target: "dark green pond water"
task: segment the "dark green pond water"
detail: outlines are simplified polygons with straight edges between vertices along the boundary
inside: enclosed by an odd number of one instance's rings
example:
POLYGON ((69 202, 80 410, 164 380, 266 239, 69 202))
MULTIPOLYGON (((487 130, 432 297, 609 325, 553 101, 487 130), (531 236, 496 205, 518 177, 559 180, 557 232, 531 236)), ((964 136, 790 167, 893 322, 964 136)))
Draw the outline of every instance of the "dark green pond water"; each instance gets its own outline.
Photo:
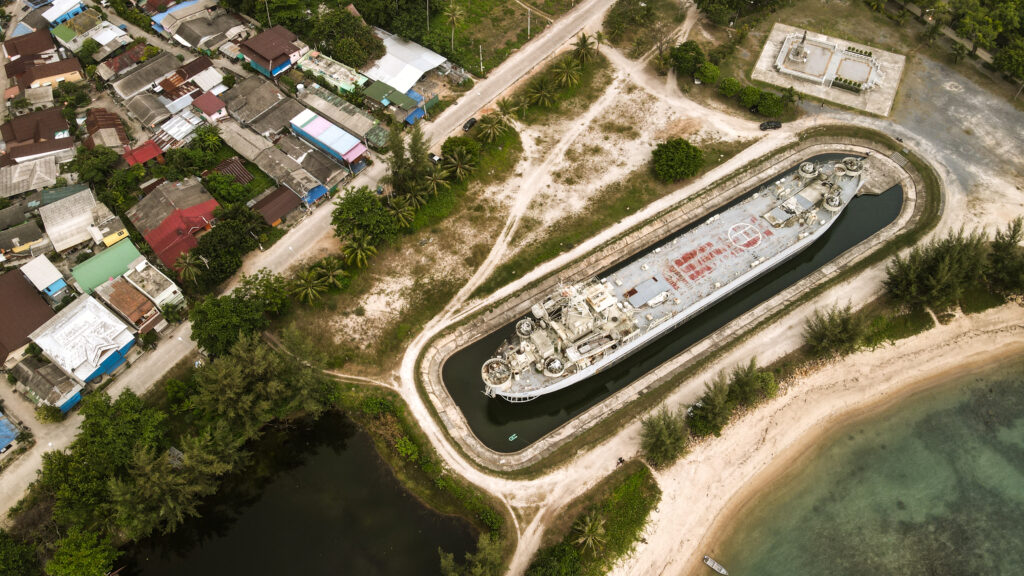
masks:
POLYGON ((911 576, 1024 575, 1024 357, 1011 362, 946 384, 836 431, 823 441, 819 452, 740 513, 742 519, 714 553, 734 576, 830 575, 845 576, 906 575, 911 576))
POLYGON ((254 464, 226 481, 224 488, 201 510, 202 517, 191 521, 171 536, 151 539, 130 552, 124 576, 245 576, 436 575, 439 569, 438 546, 460 558, 475 548, 476 532, 465 520, 436 514, 406 492, 377 453, 370 438, 342 414, 328 413, 317 421, 301 423, 289 429, 270 429, 253 449, 254 464))
MULTIPOLYGON (((648 345, 619 364, 567 389, 541 397, 528 403, 513 404, 500 399, 491 399, 484 395, 480 367, 514 331, 515 318, 502 328, 458 351, 448 359, 442 369, 442 378, 453 399, 462 411, 475 435, 488 447, 499 452, 515 452, 527 446, 689 347, 742 314, 812 273, 850 248, 873 235, 896 219, 902 206, 902 188, 897 186, 878 196, 864 196, 854 199, 828 232, 811 247, 758 280, 648 345), (516 440, 509 439, 515 433, 516 440)), ((815 156, 811 160, 822 161, 843 156, 834 154, 815 156)), ((669 243, 675 235, 664 239, 669 243)), ((597 275, 609 275, 610 270, 597 275)))

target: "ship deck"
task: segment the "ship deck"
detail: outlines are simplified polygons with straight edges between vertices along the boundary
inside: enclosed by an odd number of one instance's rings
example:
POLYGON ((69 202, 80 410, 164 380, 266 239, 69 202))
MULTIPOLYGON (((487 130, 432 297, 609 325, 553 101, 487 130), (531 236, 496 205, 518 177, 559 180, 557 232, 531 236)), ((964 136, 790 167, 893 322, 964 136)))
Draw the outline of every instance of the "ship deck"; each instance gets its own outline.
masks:
MULTIPOLYGON (((835 216, 820 206, 807 212, 816 216, 805 224, 791 222, 789 226, 775 227, 763 217, 779 204, 779 198, 768 190, 780 181, 767 182, 760 191, 748 194, 743 200, 707 218, 701 223, 664 242, 654 249, 599 277, 598 281, 610 284, 614 294, 620 301, 629 303, 635 310, 635 319, 643 340, 643 332, 669 320, 677 314, 694 315, 709 304, 701 304, 717 291, 732 291, 732 282, 750 282, 752 269, 762 266, 771 267, 782 263, 776 257, 793 248, 805 238, 830 225, 835 216)), ((529 369, 518 376, 508 392, 518 395, 540 392, 557 381, 529 369)), ((856 194, 863 179, 843 179, 840 195, 845 206, 856 194)), ((804 210, 809 207, 801 196, 794 196, 804 210)))

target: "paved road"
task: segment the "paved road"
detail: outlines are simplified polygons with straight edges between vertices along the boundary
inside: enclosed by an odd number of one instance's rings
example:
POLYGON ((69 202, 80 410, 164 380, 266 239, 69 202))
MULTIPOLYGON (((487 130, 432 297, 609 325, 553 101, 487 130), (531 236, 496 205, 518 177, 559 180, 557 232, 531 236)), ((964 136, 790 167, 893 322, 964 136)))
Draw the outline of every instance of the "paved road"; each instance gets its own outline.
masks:
MULTIPOLYGON (((461 128, 463 123, 493 101, 587 26, 598 24, 613 0, 589 0, 579 5, 510 57, 470 91, 425 128, 425 133, 432 146, 438 147, 449 134, 461 128)), ((65 449, 73 440, 82 419, 77 412, 60 425, 37 424, 31 407, 17 407, 15 415, 27 422, 36 434, 37 443, 33 450, 21 456, 11 468, 0 474, 0 509, 4 519, 9 508, 19 500, 35 477, 45 451, 65 449)), ((312 248, 323 238, 331 234, 330 222, 331 204, 327 203, 317 208, 267 251, 251 254, 243 265, 241 273, 251 273, 263 268, 282 273, 309 255, 312 248)), ((144 393, 172 367, 196 352, 195 343, 191 341, 191 325, 186 321, 161 341, 157 350, 144 356, 121 374, 107 390, 114 397, 127 387, 139 394, 144 393)), ((112 12, 108 12, 109 20, 116 25, 124 24, 131 35, 146 37, 150 43, 172 53, 190 57, 191 53, 183 48, 143 31, 112 12)), ((354 179, 352 185, 374 186, 385 175, 386 165, 379 161, 354 179)), ((241 76, 248 75, 236 65, 229 63, 228 67, 241 76)), ((218 66, 225 66, 225 59, 217 62, 218 66)), ((226 289, 234 286, 233 280, 226 289)))

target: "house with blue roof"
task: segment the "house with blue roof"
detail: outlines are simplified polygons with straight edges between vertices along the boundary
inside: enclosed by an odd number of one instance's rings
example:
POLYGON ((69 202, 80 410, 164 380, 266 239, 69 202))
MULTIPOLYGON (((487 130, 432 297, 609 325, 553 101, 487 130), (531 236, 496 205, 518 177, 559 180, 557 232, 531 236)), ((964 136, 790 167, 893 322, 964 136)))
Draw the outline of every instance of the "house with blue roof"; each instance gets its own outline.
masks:
POLYGON ((86 7, 84 3, 79 0, 55 0, 48 10, 43 12, 42 17, 49 23, 51 28, 58 26, 60 24, 69 20, 85 11, 86 7))
POLYGON ((6 451, 14 442, 17 439, 18 433, 17 427, 0 411, 0 453, 6 451))

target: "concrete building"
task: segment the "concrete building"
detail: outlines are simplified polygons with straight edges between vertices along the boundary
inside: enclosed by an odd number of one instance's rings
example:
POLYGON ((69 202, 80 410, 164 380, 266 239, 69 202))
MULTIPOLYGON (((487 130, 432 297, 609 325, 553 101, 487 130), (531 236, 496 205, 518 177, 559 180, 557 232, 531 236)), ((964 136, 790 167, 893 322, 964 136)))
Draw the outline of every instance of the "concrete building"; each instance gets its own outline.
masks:
POLYGON ((35 287, 38 291, 42 293, 53 302, 59 302, 67 292, 68 285, 62 274, 49 260, 46 256, 40 255, 23 265, 20 270, 24 275, 35 287))
POLYGON ((72 18, 81 13, 86 9, 85 5, 79 0, 54 0, 53 4, 46 10, 42 14, 43 18, 53 27, 72 18))
POLYGON ((160 81, 173 73, 178 67, 179 61, 170 52, 163 52, 144 62, 129 73, 112 82, 111 86, 117 95, 124 101, 136 95, 155 88, 160 81))
POLYGON ((226 104, 211 92, 205 92, 193 101, 192 104, 196 111, 200 113, 205 120, 210 124, 214 124, 227 117, 226 104))
POLYGON ((25 72, 14 77, 20 87, 25 90, 45 86, 53 86, 65 81, 72 82, 78 82, 84 79, 84 74, 77 58, 69 58, 69 59, 29 66, 25 72))
POLYGON ((128 271, 123 275, 124 279, 132 285, 156 305, 162 311, 168 307, 176 307, 185 305, 185 299, 179 287, 158 269, 150 264, 145 258, 141 257, 134 261, 128 271))
POLYGON ((125 355, 136 344, 133 329, 88 294, 79 297, 32 333, 29 338, 37 344, 51 361, 69 375, 84 383, 89 383, 111 374, 125 362, 125 355))
POLYGON ((160 331, 168 325, 162 316, 159 309, 141 292, 122 277, 110 279, 95 288, 95 293, 114 311, 133 326, 138 333, 144 334, 154 330, 160 331))
POLYGON ((0 163, 7 165, 53 156, 57 162, 65 162, 74 157, 75 141, 70 136, 69 127, 60 109, 48 109, 13 118, 0 126, 0 135, 3 139, 4 157, 0 163))
POLYGON ((196 246, 198 235, 211 227, 214 221, 213 212, 220 204, 207 193, 198 178, 190 178, 180 182, 166 182, 160 185, 127 211, 126 215, 145 238, 163 264, 172 270, 178 257, 196 246))
POLYGON ((14 61, 22 57, 27 57, 50 54, 56 54, 56 47, 48 30, 39 30, 34 32, 6 40, 3 44, 3 54, 7 60, 14 61))
POLYGON ((324 118, 310 110, 306 109, 291 119, 290 124, 292 131, 350 169, 354 173, 359 172, 365 165, 362 161, 363 155, 367 152, 367 148, 360 140, 324 118))
POLYGON ((50 204, 39 207, 39 213, 55 251, 61 252, 90 241, 111 245, 126 237, 127 231, 121 222, 104 204, 97 202, 91 190, 87 189, 50 204))

